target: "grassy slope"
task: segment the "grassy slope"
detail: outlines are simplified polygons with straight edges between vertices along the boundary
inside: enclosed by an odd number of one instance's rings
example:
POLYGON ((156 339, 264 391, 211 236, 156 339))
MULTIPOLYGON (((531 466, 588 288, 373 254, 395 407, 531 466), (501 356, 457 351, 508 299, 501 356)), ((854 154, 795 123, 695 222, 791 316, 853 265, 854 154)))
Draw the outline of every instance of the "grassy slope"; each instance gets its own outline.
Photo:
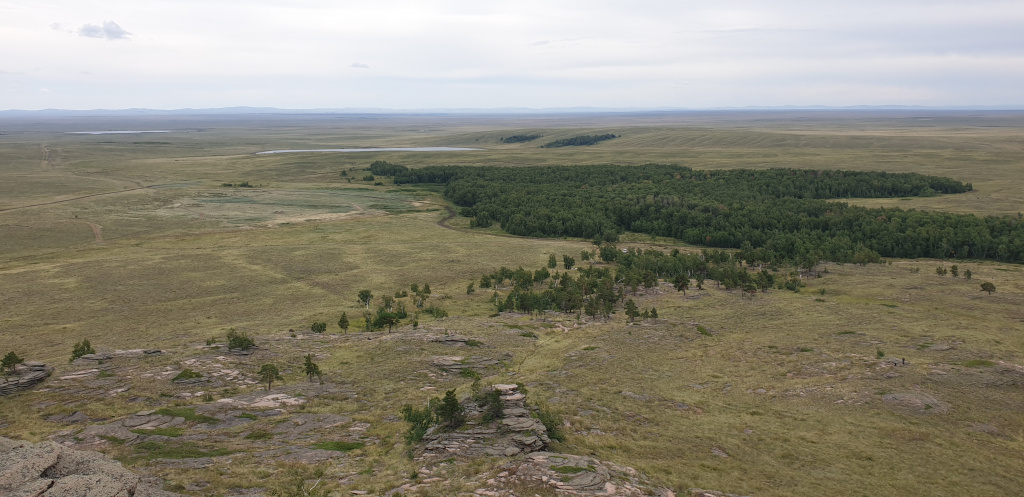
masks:
MULTIPOLYGON (((429 282, 453 317, 440 321, 424 318, 423 327, 448 329, 483 340, 482 355, 512 354, 509 369, 572 424, 569 440, 559 448, 633 465, 678 490, 693 486, 760 495, 873 494, 895 490, 916 494, 1011 494, 1023 484, 1018 466, 1023 448, 1021 376, 996 367, 966 367, 969 359, 1024 364, 1024 288, 1020 267, 970 262, 959 264, 975 273, 972 281, 935 275, 936 261, 904 261, 869 267, 835 266, 799 294, 775 290, 751 300, 715 288, 682 295, 667 290, 638 298, 641 307, 657 306, 661 320, 628 327, 620 316, 563 332, 552 321, 575 324, 571 316, 487 318, 486 291, 466 297, 465 284, 500 265, 539 268, 550 254, 576 254, 590 244, 568 240, 529 240, 447 230, 435 224, 444 214, 437 206, 413 201, 439 201, 427 193, 348 183, 337 173, 378 158, 412 165, 442 163, 515 164, 678 162, 696 167, 835 167, 943 174, 974 183, 977 195, 894 201, 900 205, 984 213, 1015 213, 1022 201, 1019 128, 983 128, 968 120, 944 120, 939 128, 905 120, 831 119, 763 121, 753 130, 749 120, 707 117, 696 123, 618 118, 578 128, 567 122, 395 119, 372 125, 323 122, 275 122, 256 130, 251 123, 185 123, 204 133, 120 137, 63 135, 59 126, 0 137, 0 209, 160 183, 175 185, 0 212, 0 309, 0 343, 27 358, 62 364, 73 342, 87 336, 100 348, 160 347, 174 350, 167 363, 190 357, 186 347, 233 326, 266 340, 319 319, 333 325, 341 311, 359 315, 355 294, 362 287, 389 293, 412 282, 429 282), (489 151, 457 154, 245 155, 268 148, 404 145, 481 145, 489 151), (527 145, 497 145, 497 136, 536 131, 551 139, 613 131, 624 138, 592 147, 543 150, 527 145), (881 400, 886 393, 928 393, 951 407, 945 414, 902 408, 881 400), (308 216, 362 209, 362 214, 343 219, 302 222, 308 216), (912 363, 906 368, 882 367, 877 350, 912 363), (256 191, 221 188, 218 184, 245 180, 266 186, 256 191), (993 281, 999 290, 990 296, 978 291, 980 281, 993 281), (102 225, 101 244, 87 223, 102 225), (539 334, 538 341, 518 336, 523 329, 539 334), (51 150, 50 161, 41 161, 43 143, 51 150)), ((421 374, 430 356, 452 353, 441 345, 348 339, 333 347, 321 367, 358 390, 369 403, 315 404, 313 410, 347 413, 374 423, 427 396, 420 386, 467 387, 463 379, 430 380, 421 374)), ((360 460, 378 473, 355 479, 351 488, 398 486, 414 467, 384 443, 360 460)), ((0 401, 0 417, 11 423, 0 434, 40 439, 62 427, 43 421, 29 403, 0 401)), ((138 409, 112 398, 89 405, 90 415, 118 415, 138 409)), ((374 426, 378 436, 397 437, 401 423, 374 426)), ((173 482, 197 476, 171 472, 173 482)), ((157 397, 159 385, 138 392, 157 397)), ((505 371, 488 379, 507 382, 505 371)))

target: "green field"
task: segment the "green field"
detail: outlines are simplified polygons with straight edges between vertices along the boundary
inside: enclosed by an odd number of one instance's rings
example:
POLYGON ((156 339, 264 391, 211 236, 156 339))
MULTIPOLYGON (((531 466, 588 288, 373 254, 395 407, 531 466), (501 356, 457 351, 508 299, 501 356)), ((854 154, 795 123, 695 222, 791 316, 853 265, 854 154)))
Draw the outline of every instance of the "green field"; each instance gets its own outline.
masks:
MULTIPOLYGON (((399 408, 453 388, 468 394, 471 379, 430 369, 435 356, 487 357, 501 364, 480 370, 484 383, 522 382, 530 398, 563 416, 567 438, 551 450, 595 457, 635 468, 680 494, 694 487, 746 495, 1014 495, 1024 488, 1024 269, 989 261, 956 261, 973 279, 935 274, 952 261, 894 260, 868 266, 824 264, 798 293, 778 289, 749 298, 711 285, 682 294, 666 284, 631 297, 642 307, 656 306, 660 318, 630 325, 620 311, 608 321, 557 313, 543 315, 495 314, 486 289, 467 296, 466 285, 502 266, 540 269, 551 254, 576 256, 595 247, 587 240, 511 238, 495 228, 471 231, 465 218, 447 219, 449 207, 434 188, 397 187, 388 179, 362 180, 375 159, 406 165, 560 165, 674 163, 700 169, 781 167, 919 172, 973 183, 973 193, 918 198, 852 200, 861 205, 1017 216, 1024 205, 1024 113, 894 111, 738 112, 533 116, 313 116, 0 119, 0 351, 56 366, 54 378, 84 368, 67 363, 73 344, 87 337, 98 350, 160 348, 167 354, 113 369, 91 389, 131 386, 125 393, 87 395, 79 404, 52 390, 0 398, 0 435, 37 441, 82 429, 45 419, 79 410, 94 419, 122 417, 147 408, 200 406, 211 399, 173 397, 190 389, 140 375, 181 369, 185 360, 216 356, 203 344, 233 328, 254 336, 261 351, 231 364, 251 375, 266 361, 281 365, 286 381, 273 389, 311 399, 292 413, 339 414, 368 425, 363 439, 336 443, 353 448, 324 467, 330 491, 368 490, 374 496, 404 484, 420 465, 406 457, 399 408), (365 288, 380 297, 414 284, 432 286, 430 303, 444 308, 450 317, 406 319, 394 333, 358 331, 363 309, 355 294, 365 288), (261 150, 409 146, 479 147, 481 151, 345 153, 254 155, 261 150), (302 355, 315 352, 330 393, 318 394, 301 373, 302 355), (609 133, 622 136, 587 147, 538 148, 555 139, 609 133), (455 348, 422 337, 449 333, 481 341, 480 346, 455 348), (174 129, 168 134, 80 135, 66 132, 114 129, 174 129), (503 144, 501 136, 541 134, 534 142, 503 144), (354 321, 344 336, 335 324, 343 311, 354 321), (329 324, 326 336, 307 333, 316 320, 329 324), (998 288, 991 296, 978 288, 987 280, 998 288)), ((174 492, 222 496, 237 488, 282 488, 311 475, 312 465, 263 463, 255 454, 276 440, 271 422, 256 419, 259 437, 235 427, 189 447, 185 457, 213 456, 214 465, 198 468, 153 463, 171 450, 109 443, 89 448, 108 452, 135 469, 162 477, 174 492)), ((627 233, 618 246, 699 251, 671 240, 627 233)), ((503 463, 499 458, 467 462, 453 478, 466 479, 503 463)))

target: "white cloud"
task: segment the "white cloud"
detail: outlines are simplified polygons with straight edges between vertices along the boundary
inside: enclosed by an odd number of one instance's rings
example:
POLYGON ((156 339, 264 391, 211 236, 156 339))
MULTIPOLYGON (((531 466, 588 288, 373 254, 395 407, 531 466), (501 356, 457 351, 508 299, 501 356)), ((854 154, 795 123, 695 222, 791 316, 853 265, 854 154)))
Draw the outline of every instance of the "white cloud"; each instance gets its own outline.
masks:
POLYGON ((0 94, 0 108, 57 106, 75 108, 272 106, 283 107, 482 107, 617 106, 684 107, 766 105, 832 105, 909 103, 925 105, 1024 104, 1024 38, 1019 34, 1024 2, 1001 0, 687 0, 636 0, 628 3, 603 0, 522 0, 515 2, 377 0, 373 2, 295 0, 0 0, 0 45, 20 48, 3 52, 4 81, 18 80, 21 89, 0 94), (83 24, 98 17, 121 21, 145 36, 131 35, 115 22, 83 24), (92 39, 133 41, 129 43, 82 43, 67 31, 92 39), (35 90, 41 86, 56 89, 44 99, 35 90))
MULTIPOLYGON (((122 28, 117 23, 110 21, 105 21, 102 26, 91 24, 86 24, 80 27, 78 31, 79 36, 91 38, 98 38, 110 40, 115 40, 126 39, 132 34, 122 28)), ((51 25, 55 30, 61 26, 59 24, 51 25)))

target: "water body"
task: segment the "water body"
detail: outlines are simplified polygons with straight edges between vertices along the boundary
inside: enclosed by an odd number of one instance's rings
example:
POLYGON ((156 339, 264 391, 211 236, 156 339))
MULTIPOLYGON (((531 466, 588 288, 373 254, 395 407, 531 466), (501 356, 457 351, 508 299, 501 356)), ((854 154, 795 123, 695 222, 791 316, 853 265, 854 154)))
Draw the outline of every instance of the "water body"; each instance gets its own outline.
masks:
POLYGON ((464 151, 485 150, 478 148, 442 147, 394 147, 386 148, 354 148, 338 149, 276 150, 260 152, 256 154, 300 153, 319 152, 338 152, 342 153, 359 152, 439 152, 464 151))
POLYGON ((115 130, 111 131, 91 131, 69 132, 65 134, 82 134, 93 135, 116 134, 130 134, 153 133, 172 133, 175 131, 169 130, 115 130))

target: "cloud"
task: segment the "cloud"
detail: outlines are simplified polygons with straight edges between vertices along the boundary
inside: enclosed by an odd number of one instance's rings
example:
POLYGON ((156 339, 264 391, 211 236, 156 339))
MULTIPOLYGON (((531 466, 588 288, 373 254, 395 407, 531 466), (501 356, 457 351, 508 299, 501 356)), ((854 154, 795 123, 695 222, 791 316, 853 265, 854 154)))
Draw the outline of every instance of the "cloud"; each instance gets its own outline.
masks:
POLYGON ((368 69, 371 67, 365 63, 361 63, 357 62, 352 64, 351 65, 352 68, 364 69, 368 69))
POLYGON ((86 24, 80 27, 78 31, 79 36, 93 38, 98 38, 110 40, 115 40, 126 39, 132 34, 121 28, 117 23, 110 21, 105 21, 102 26, 91 24, 86 24))

